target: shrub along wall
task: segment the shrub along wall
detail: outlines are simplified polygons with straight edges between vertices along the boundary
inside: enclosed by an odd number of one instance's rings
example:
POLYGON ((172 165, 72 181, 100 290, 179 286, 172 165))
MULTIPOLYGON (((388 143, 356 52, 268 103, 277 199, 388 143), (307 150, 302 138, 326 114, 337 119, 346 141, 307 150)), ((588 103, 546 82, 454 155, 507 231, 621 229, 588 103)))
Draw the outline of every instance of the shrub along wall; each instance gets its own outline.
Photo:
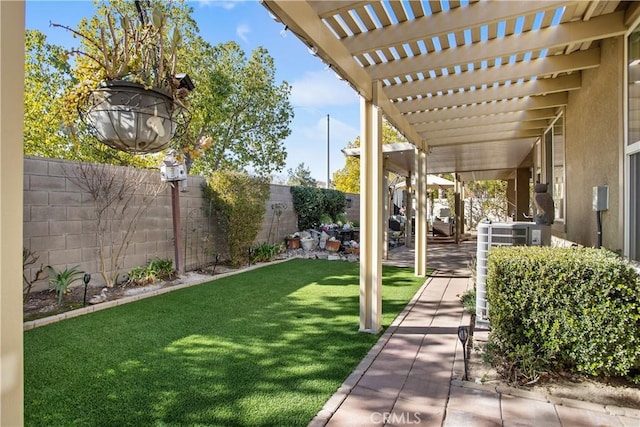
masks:
POLYGON ((640 280, 637 272, 615 254, 604 249, 532 247, 500 247, 490 250, 488 257, 487 294, 491 327, 490 346, 494 355, 498 355, 512 379, 532 380, 542 371, 566 370, 591 375, 620 376, 635 374, 639 379, 640 357, 640 280))
MULTIPOLYGON (((93 284, 100 282, 97 251, 96 224, 90 196, 73 182, 70 172, 78 163, 60 160, 31 157, 24 157, 24 199, 23 246, 39 256, 38 261, 27 269, 26 274, 32 279, 40 265, 51 265, 57 269, 80 265, 80 270, 91 273, 93 284)), ((205 178, 190 175, 186 191, 180 193, 180 204, 184 259, 187 270, 195 269, 210 262, 217 252, 227 256, 220 231, 208 215, 201 188, 205 178)), ((148 261, 157 258, 170 259, 174 257, 170 190, 166 188, 150 205, 138 224, 124 259, 124 270, 146 265, 148 261)), ((289 186, 270 185, 270 199, 265 204, 265 214, 255 243, 274 243, 283 241, 285 236, 297 231, 297 221, 289 186)), ((146 171, 149 182, 160 182, 159 171, 146 171)), ((352 213, 356 214, 359 204, 357 195, 350 195, 353 200, 352 213)), ((47 288, 47 280, 41 280, 34 286, 34 290, 47 288)), ((143 197, 136 197, 134 207, 141 203, 143 197)))

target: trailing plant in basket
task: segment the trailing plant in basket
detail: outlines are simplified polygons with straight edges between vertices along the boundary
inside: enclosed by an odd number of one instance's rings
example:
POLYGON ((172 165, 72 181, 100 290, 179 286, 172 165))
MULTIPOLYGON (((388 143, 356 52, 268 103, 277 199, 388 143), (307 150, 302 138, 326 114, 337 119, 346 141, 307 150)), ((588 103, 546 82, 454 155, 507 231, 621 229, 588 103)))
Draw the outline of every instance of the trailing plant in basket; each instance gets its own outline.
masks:
POLYGON ((182 106, 189 91, 181 86, 177 77, 182 37, 179 26, 171 22, 172 7, 168 2, 164 7, 160 2, 148 7, 149 2, 141 2, 135 1, 136 8, 123 2, 115 2, 114 6, 102 2, 96 14, 90 21, 82 20, 77 29, 52 22, 52 26, 66 29, 80 39, 81 46, 67 51, 67 55, 76 56, 76 66, 74 70, 79 83, 66 98, 68 121, 72 122, 76 113, 74 108, 87 102, 91 92, 104 82, 122 80, 142 85, 147 89, 157 89, 169 93, 175 102, 182 106))

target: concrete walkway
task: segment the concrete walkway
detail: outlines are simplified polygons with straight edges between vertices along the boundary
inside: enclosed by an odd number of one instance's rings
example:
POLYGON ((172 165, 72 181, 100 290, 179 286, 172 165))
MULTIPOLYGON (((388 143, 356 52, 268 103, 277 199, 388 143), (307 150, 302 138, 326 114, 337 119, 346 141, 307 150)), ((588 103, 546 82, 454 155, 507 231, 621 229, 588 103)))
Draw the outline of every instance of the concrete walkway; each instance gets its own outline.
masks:
MULTIPOLYGON (((428 267, 437 269, 437 273, 428 279, 364 359, 308 426, 443 426, 448 427, 471 426, 640 426, 640 410, 606 406, 536 394, 518 390, 480 385, 460 380, 464 369, 462 348, 457 336, 458 325, 469 325, 469 318, 464 313, 458 296, 471 286, 469 262, 475 252, 475 240, 458 244, 431 243, 428 247, 428 267)), ((391 252, 389 263, 413 266, 413 252, 403 247, 391 252)))

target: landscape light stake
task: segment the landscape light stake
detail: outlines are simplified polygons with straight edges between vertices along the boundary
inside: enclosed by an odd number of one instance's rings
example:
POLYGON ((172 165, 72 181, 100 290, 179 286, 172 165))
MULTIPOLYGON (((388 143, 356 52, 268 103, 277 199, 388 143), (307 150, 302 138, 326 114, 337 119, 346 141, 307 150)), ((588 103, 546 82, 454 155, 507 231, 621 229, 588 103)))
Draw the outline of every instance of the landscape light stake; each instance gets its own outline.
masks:
POLYGON ((468 362, 467 358, 466 345, 468 338, 468 328, 464 326, 459 326, 457 331, 458 337, 462 345, 464 365, 464 380, 467 381, 468 379, 468 362))
POLYGON ((214 275, 215 274, 215 270, 217 266, 219 261, 220 255, 219 253, 216 253, 215 258, 215 262, 213 268, 212 275, 214 275))
POLYGON ((89 273, 85 273, 83 276, 84 288, 83 303, 83 307, 87 306, 86 305, 86 301, 87 287, 91 279, 91 275, 89 273))

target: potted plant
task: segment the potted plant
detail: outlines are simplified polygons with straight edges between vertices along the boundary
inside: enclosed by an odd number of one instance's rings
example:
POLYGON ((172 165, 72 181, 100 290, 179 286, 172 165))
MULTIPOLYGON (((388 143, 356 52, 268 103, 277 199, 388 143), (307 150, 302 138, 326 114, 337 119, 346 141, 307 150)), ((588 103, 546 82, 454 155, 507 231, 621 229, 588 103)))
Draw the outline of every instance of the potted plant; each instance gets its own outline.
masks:
POLYGON ((301 241, 298 233, 296 233, 286 237, 285 240, 287 244, 287 248, 290 249, 296 249, 300 248, 301 241))
POLYGON ((341 241, 336 239, 333 236, 326 241, 326 243, 325 247, 327 251, 332 252, 338 252, 341 246, 341 241))
POLYGON ((186 98, 194 86, 187 75, 177 73, 179 47, 182 39, 178 27, 169 25, 166 13, 157 6, 148 11, 136 0, 137 13, 119 8, 117 20, 106 8, 102 11, 102 20, 95 19, 76 29, 57 24, 51 25, 66 29, 81 39, 82 47, 69 50, 67 54, 76 56, 76 70, 82 80, 67 97, 68 106, 76 106, 84 120, 94 129, 99 140, 112 147, 124 151, 138 153, 156 152, 166 148, 180 126, 185 126, 186 98))

